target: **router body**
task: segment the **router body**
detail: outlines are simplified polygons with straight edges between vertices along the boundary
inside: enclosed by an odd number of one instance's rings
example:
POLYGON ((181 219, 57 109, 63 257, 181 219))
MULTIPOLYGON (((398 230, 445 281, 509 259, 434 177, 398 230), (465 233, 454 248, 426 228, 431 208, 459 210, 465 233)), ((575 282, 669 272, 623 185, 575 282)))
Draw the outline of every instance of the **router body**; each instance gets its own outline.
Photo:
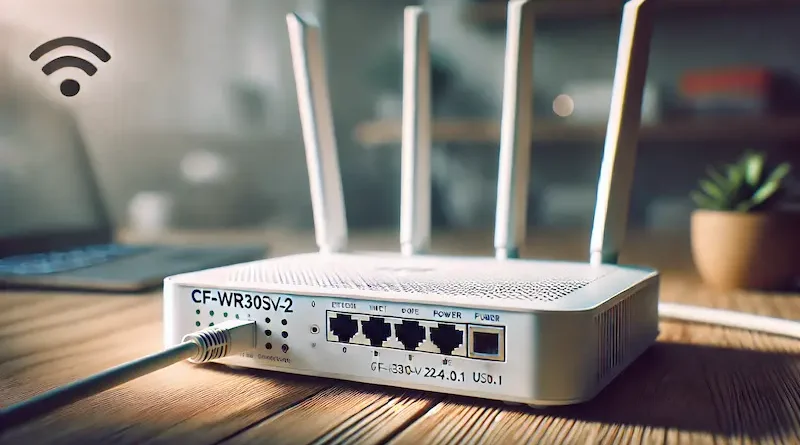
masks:
POLYGON ((629 0, 624 6, 610 114, 587 264, 517 259, 519 247, 525 239, 531 143, 533 0, 509 0, 494 244, 495 258, 434 256, 429 253, 430 224, 431 77, 428 15, 418 5, 405 8, 404 41, 400 253, 348 253, 346 216, 320 29, 314 20, 290 14, 287 21, 308 173, 318 253, 282 257, 170 277, 165 280, 165 342, 168 347, 180 343, 185 334, 227 319, 248 319, 257 322, 257 349, 223 360, 226 364, 544 406, 578 403, 592 398, 655 341, 658 333, 658 275, 655 271, 616 265, 625 232, 653 9, 643 0, 629 0))
POLYGON ((610 265, 471 257, 405 256, 389 254, 328 254, 312 253, 265 260, 175 276, 165 282, 165 344, 178 345, 185 334, 227 319, 253 319, 258 325, 257 350, 222 360, 226 364, 284 372, 543 406, 571 404, 589 400, 655 341, 658 333, 658 274, 650 270, 610 265))

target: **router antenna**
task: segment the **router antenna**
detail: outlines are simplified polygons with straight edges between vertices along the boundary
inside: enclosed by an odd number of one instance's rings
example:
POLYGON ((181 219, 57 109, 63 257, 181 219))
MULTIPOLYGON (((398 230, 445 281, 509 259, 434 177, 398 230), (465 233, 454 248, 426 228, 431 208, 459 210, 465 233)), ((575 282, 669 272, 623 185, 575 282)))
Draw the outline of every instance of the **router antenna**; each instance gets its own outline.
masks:
POLYGON ((526 239, 528 185, 530 172, 531 128, 533 97, 532 85, 533 65, 533 29, 534 25, 533 6, 531 0, 510 0, 508 7, 507 29, 502 112, 494 246, 497 259, 515 258, 519 257, 519 247, 526 239))
POLYGON ((333 122, 327 82, 325 63, 319 26, 306 21, 296 14, 288 14, 287 19, 292 59, 306 156, 314 218, 316 241, 320 251, 327 253, 344 251, 347 247, 347 223, 333 122))
POLYGON ((605 263, 616 264, 625 236, 634 171, 644 87, 647 71, 652 31, 652 1, 642 0, 629 0, 623 10, 609 117, 597 193, 590 245, 590 263, 596 265, 605 263))
POLYGON ((425 252, 429 249, 431 218, 430 210, 431 202, 431 175, 430 171, 431 133, 431 75, 429 45, 429 21, 427 13, 420 7, 416 6, 405 7, 404 18, 403 80, 402 151, 400 240, 402 255, 412 255, 425 252))

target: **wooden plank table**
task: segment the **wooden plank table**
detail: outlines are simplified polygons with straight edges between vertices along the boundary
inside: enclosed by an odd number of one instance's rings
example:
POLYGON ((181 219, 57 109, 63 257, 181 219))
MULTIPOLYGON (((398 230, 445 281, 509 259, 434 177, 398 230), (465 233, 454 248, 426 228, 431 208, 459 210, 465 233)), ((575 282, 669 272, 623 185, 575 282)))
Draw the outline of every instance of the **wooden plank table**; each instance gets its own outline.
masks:
MULTIPOLYGON (((800 443, 800 341, 730 329, 662 321, 660 341, 595 399, 580 406, 540 410, 480 400, 211 365, 199 366, 181 363, 79 402, 6 433, 0 442, 20 444, 67 443, 295 444, 304 443, 410 444, 469 443, 686 443, 800 443)), ((161 347, 161 293, 138 295, 103 295, 14 291, 0 294, 0 404, 12 404, 48 389, 156 351, 161 347)), ((662 299, 789 318, 800 318, 800 295, 713 291, 702 286, 692 269, 685 236, 641 234, 630 236, 621 262, 659 267, 663 272, 662 299)), ((528 257, 583 260, 586 256, 587 234, 535 233, 522 253, 528 257)), ((174 241, 252 240, 271 244, 275 255, 315 249, 311 235, 268 231, 238 235, 202 234, 171 236, 174 241)), ((448 253, 491 254, 491 234, 461 233, 435 236, 434 251, 448 253)), ((354 235, 353 247, 396 249, 396 236, 383 234, 354 235)))

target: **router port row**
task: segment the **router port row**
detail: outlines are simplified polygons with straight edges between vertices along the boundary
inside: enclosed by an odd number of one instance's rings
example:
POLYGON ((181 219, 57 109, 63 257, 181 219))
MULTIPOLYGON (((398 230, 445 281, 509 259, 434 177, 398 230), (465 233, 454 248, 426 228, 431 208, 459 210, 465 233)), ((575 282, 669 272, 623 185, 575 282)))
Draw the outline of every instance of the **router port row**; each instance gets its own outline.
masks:
POLYGON ((394 318, 388 318, 354 314, 328 312, 328 341, 411 351, 427 352, 444 355, 467 356, 466 325, 394 318))

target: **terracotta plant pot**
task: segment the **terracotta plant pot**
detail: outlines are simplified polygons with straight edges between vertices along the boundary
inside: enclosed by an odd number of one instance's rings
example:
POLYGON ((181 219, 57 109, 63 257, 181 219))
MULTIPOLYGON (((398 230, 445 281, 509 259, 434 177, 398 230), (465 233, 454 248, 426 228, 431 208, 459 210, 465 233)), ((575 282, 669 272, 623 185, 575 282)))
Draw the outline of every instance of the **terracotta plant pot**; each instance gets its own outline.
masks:
POLYGON ((746 289, 779 290, 791 287, 800 272, 800 218, 795 214, 726 212, 703 210, 697 210, 692 214, 691 227, 691 242, 694 261, 700 275, 711 286, 723 289, 746 289))

